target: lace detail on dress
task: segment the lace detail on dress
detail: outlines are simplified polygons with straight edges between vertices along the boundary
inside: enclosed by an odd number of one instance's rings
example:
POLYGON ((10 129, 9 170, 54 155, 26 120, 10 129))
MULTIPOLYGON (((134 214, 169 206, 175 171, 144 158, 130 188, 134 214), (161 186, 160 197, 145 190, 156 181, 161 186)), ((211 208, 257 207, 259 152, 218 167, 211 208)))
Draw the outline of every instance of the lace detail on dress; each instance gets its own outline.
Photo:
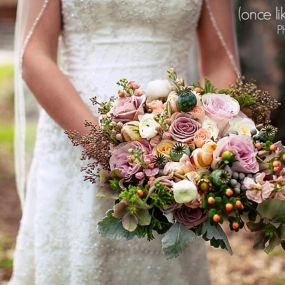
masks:
MULTIPOLYGON (((96 186, 86 182, 80 170, 80 150, 73 147, 62 129, 42 110, 40 116, 33 162, 29 177, 25 207, 18 238, 15 256, 14 273, 11 285, 122 285, 141 284, 158 285, 162 284, 203 285, 209 284, 205 251, 203 241, 198 240, 179 258, 168 261, 162 256, 160 239, 149 242, 144 239, 136 239, 129 241, 113 241, 101 238, 96 231, 96 225, 113 202, 96 198, 96 186)), ((174 66, 180 74, 187 78, 189 67, 189 53, 191 45, 195 38, 195 31, 200 12, 201 0, 152 0, 148 1, 138 0, 62 0, 64 27, 62 39, 63 69, 85 102, 91 106, 90 98, 96 95, 101 100, 114 95, 117 88, 115 83, 123 77, 138 81, 144 86, 151 80, 165 77, 166 68, 174 66)))

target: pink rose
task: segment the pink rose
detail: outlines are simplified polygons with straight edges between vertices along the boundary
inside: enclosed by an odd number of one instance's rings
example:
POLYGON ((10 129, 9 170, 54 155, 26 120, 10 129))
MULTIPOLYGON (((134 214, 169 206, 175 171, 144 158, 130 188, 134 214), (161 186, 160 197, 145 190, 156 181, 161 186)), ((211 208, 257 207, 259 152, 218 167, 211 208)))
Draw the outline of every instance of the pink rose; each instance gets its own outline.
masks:
MULTIPOLYGON (((138 172, 140 172, 144 170, 142 168, 139 164, 131 162, 129 159, 130 156, 129 149, 134 149, 138 148, 144 151, 144 155, 152 154, 151 153, 151 147, 147 141, 146 140, 142 140, 140 141, 133 141, 122 143, 112 149, 112 154, 110 160, 110 169, 112 170, 116 169, 119 170, 124 179, 127 180, 131 179, 133 175, 134 175, 138 172)), ((153 172, 157 172, 156 168, 151 170, 153 172)))
POLYGON ((114 121, 119 121, 123 122, 136 121, 138 120, 138 116, 144 114, 143 104, 144 104, 146 99, 145 96, 130 96, 128 97, 119 97, 115 102, 110 112, 114 121))
POLYGON ((175 112, 171 117, 171 122, 172 122, 170 127, 169 130, 174 140, 185 143, 189 142, 193 140, 195 134, 200 127, 199 123, 193 119, 191 115, 186 113, 181 113, 175 112))
POLYGON ((221 131, 224 129, 228 122, 228 120, 232 119, 235 116, 240 112, 240 106, 237 100, 236 100, 230 96, 225 94, 217 94, 209 93, 202 96, 202 104, 206 113, 209 117, 217 122, 220 130, 221 131))
POLYGON ((196 208, 194 209, 183 205, 183 206, 179 208, 174 210, 174 216, 177 221, 185 226, 186 226, 186 228, 190 229, 206 221, 208 217, 208 214, 207 210, 200 208, 196 208))
POLYGON ((220 159, 223 152, 227 150, 231 151, 235 154, 235 158, 237 161, 233 163, 232 170, 234 171, 248 173, 256 173, 259 169, 259 165, 256 159, 256 152, 252 141, 250 137, 245 135, 235 135, 231 135, 223 138, 218 141, 216 150, 214 151, 213 156, 214 160, 212 166, 214 169, 216 164, 220 159))

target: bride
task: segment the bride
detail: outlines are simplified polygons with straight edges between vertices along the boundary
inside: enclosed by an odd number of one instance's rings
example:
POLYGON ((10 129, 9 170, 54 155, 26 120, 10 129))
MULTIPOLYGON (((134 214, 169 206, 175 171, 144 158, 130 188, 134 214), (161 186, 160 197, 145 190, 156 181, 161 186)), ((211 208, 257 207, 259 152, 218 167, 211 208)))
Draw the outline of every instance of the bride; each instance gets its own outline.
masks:
POLYGON ((96 186, 83 182, 83 176, 80 172, 80 151, 74 148, 64 133, 65 128, 85 132, 84 120, 97 123, 97 113, 92 113, 89 99, 94 96, 102 100, 114 95, 116 91, 115 83, 122 78, 139 81, 144 88, 148 81, 163 78, 168 67, 174 67, 180 76, 190 80, 189 71, 194 63, 189 62, 189 52, 197 34, 200 59, 200 76, 209 78, 220 88, 235 81, 238 71, 233 29, 232 9, 230 0, 80 0, 20 0, 18 6, 16 48, 18 52, 16 80, 16 121, 17 125, 16 150, 18 189, 22 203, 23 213, 15 252, 14 271, 10 285, 123 285, 194 284, 205 285, 210 284, 205 247, 203 240, 197 240, 179 257, 170 261, 165 259, 161 253, 159 239, 149 242, 144 240, 114 241, 101 238, 96 231, 96 223, 104 214, 109 202, 97 201, 95 194, 96 186), (36 142, 32 164, 25 187, 23 148, 24 137, 23 92, 21 85, 21 74, 41 106, 36 142), (60 67, 57 62, 58 50, 61 56, 60 67))

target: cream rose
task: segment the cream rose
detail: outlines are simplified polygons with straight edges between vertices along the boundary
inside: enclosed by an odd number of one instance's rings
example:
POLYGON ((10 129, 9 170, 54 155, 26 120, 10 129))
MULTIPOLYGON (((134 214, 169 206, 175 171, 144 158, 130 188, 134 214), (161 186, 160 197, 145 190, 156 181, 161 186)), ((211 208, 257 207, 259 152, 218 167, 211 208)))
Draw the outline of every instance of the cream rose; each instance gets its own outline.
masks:
POLYGON ((217 123, 213 120, 206 116, 202 124, 202 129, 206 130, 210 133, 211 137, 213 137, 214 140, 216 140, 219 134, 219 129, 217 123))
POLYGON ((150 139, 156 136, 158 132, 157 133, 157 128, 160 126, 158 122, 155 121, 154 116, 153 114, 145 114, 141 116, 139 116, 139 132, 141 137, 146 139, 150 139))
POLYGON ((244 135, 251 136, 251 132, 253 131, 257 131, 255 124, 252 119, 247 118, 238 117, 231 119, 229 122, 229 127, 227 131, 227 133, 236 133, 239 135, 244 135))
POLYGON ((177 203, 187 203, 192 201, 198 198, 198 193, 196 185, 192 182, 188 180, 181 180, 180 182, 174 183, 172 188, 173 190, 174 198, 177 203))

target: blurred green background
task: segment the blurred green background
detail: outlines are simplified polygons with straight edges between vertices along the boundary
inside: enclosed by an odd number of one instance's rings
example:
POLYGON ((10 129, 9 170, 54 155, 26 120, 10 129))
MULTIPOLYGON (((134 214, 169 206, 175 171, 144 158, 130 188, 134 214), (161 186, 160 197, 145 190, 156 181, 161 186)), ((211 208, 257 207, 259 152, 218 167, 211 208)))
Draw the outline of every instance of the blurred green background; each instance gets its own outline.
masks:
MULTIPOLYGON (((11 275, 13 250, 21 214, 18 199, 16 194, 14 178, 13 143, 13 62, 13 36, 16 4, 16 0, 0 0, 0 284, 6 284, 11 275)), ((280 128, 279 139, 285 139, 285 133, 285 35, 276 35, 276 21, 269 22, 253 21, 241 22, 237 21, 236 25, 242 72, 248 79, 255 79, 262 88, 271 92, 274 97, 278 98, 284 104, 273 115, 273 122, 280 128)), ((209 258, 211 266, 212 285, 227 285, 234 281, 239 284, 270 285, 285 285, 285 256, 279 247, 269 256, 260 251, 252 251, 252 236, 245 231, 230 237, 235 254, 232 258, 220 250, 209 249, 209 258)), ((266 11, 274 11, 276 6, 281 6, 285 4, 283 0, 270 1, 262 0, 235 0, 235 15, 240 6, 243 10, 266 11)), ((27 128, 27 144, 31 150, 34 136, 36 112, 32 107, 28 112, 29 118, 27 128)), ((278 210, 285 212, 285 207, 278 210)), ((28 105, 33 105, 29 100, 28 105)))

